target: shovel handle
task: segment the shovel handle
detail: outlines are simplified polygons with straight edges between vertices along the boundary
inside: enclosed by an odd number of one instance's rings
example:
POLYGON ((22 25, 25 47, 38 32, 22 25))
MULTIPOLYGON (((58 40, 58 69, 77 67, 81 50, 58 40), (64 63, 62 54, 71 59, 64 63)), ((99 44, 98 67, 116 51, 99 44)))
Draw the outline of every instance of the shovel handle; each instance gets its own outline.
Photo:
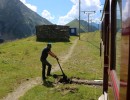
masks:
POLYGON ((58 59, 57 60, 58 64, 64 76, 64 73, 62 69, 58 59))

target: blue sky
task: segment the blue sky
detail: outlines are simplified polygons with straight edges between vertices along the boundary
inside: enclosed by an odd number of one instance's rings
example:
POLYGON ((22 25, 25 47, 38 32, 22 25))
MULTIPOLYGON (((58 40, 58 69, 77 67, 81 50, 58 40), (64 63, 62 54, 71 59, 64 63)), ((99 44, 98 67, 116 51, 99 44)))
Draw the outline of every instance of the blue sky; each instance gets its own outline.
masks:
MULTIPOLYGON (((36 12, 41 16, 47 19, 51 22, 55 24, 64 25, 71 21, 72 20, 76 18, 78 19, 79 13, 78 11, 79 7, 79 0, 19 0, 24 3, 27 7, 36 12)), ((94 20, 92 21, 95 22, 99 22, 101 15, 100 10, 102 10, 103 6, 102 4, 104 4, 105 0, 81 0, 81 11, 97 11, 96 12, 95 14, 91 14, 90 19, 94 20)), ((88 17, 87 19, 87 14, 85 14, 82 12, 81 13, 81 19, 82 19, 87 21, 88 17)))

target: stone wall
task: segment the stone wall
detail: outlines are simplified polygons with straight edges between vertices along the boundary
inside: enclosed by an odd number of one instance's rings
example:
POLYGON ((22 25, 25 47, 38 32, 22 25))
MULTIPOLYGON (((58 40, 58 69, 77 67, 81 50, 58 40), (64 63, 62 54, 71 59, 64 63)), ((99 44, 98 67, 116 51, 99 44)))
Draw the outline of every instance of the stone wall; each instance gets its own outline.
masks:
POLYGON ((65 42, 69 41, 69 36, 70 38, 69 33, 69 26, 65 26, 55 25, 39 25, 41 26, 36 26, 36 31, 37 41, 49 41, 47 42, 54 41, 67 41, 65 42))

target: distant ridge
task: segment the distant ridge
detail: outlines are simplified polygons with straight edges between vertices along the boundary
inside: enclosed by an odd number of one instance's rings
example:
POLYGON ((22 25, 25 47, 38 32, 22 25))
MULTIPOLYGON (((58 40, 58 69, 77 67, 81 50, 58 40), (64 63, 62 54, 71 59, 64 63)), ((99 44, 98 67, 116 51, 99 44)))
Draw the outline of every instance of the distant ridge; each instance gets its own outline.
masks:
POLYGON ((35 12, 31 10, 27 7, 19 0, 0 0, 0 38, 4 39, 5 40, 13 40, 26 37, 30 36, 34 34, 35 34, 35 26, 37 25, 41 25, 45 24, 48 25, 53 24, 47 20, 48 19, 43 18, 35 12))
MULTIPOLYGON (((81 34, 83 32, 88 32, 88 22, 84 21, 85 20, 80 20, 80 30, 81 34)), ((79 32, 79 20, 77 19, 75 19, 73 20, 67 24, 65 25, 72 27, 76 27, 79 32)), ((89 22, 89 31, 94 31, 98 30, 98 28, 94 26, 94 22, 92 26, 89 22)))

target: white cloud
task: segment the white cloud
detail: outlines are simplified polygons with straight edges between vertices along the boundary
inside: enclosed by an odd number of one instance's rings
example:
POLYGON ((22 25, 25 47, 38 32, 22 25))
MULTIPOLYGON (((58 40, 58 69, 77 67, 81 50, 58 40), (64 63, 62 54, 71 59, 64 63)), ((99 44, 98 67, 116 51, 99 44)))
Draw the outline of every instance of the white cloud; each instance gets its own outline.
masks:
POLYGON ((26 0, 19 0, 22 2, 29 8, 35 12, 37 12, 37 7, 33 5, 26 2, 26 0))
POLYGON ((93 22, 98 23, 96 24, 101 23, 101 20, 99 18, 95 18, 94 20, 93 18, 93 22))
POLYGON ((59 17, 58 25, 59 24, 63 25, 70 21, 74 19, 78 16, 78 14, 77 3, 75 6, 74 4, 72 8, 67 14, 67 15, 59 17))
POLYGON ((20 0, 21 2, 26 3, 26 0, 20 0))
POLYGON ((130 9, 130 2, 127 0, 126 4, 124 4, 124 6, 122 14, 123 16, 122 17, 123 21, 127 19, 129 16, 130 18, 130 13, 128 13, 128 9, 130 9))
MULTIPOLYGON (((79 14, 79 0, 70 0, 73 4, 73 5, 70 11, 64 16, 60 16, 59 19, 58 24, 61 25, 67 24, 67 23, 76 18, 78 18, 79 14)), ((100 0, 81 0, 81 11, 93 11, 91 10, 95 11, 99 11, 101 9, 101 5, 100 7, 101 3, 100 0)), ((81 12, 81 19, 86 19, 87 17, 87 15, 81 12)))
POLYGON ((52 20, 56 17, 52 16, 50 12, 46 10, 43 10, 42 14, 42 18, 43 17, 51 21, 52 20))

